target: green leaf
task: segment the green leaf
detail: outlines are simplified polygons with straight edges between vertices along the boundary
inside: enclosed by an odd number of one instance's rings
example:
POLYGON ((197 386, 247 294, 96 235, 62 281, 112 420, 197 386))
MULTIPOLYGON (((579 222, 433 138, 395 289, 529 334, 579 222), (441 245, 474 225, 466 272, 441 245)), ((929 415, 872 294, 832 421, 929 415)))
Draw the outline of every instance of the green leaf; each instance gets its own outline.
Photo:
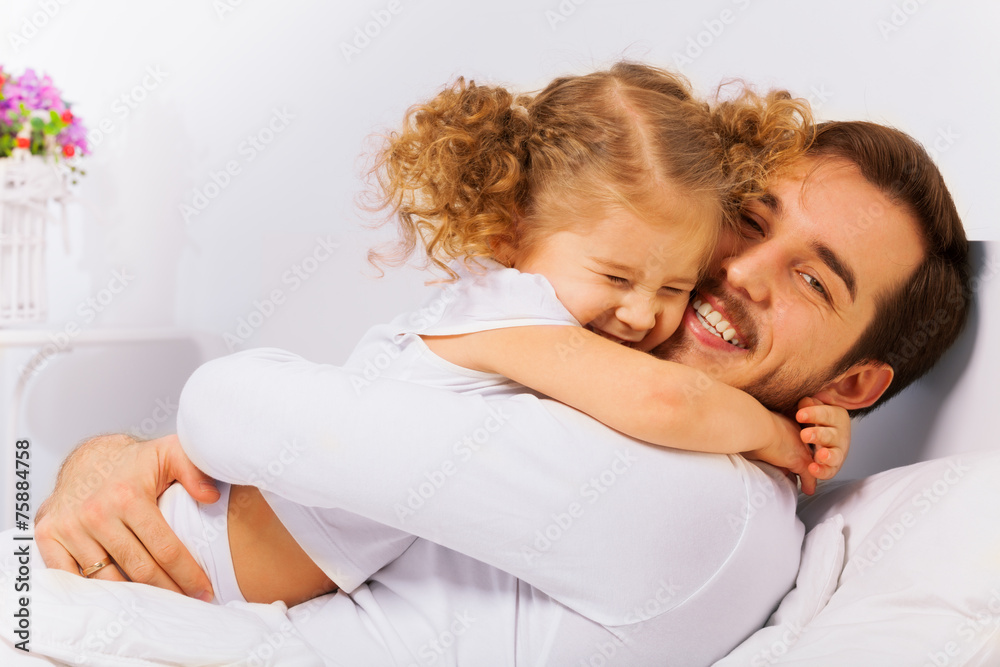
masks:
POLYGON ((37 118, 32 118, 30 122, 33 129, 37 131, 42 131, 44 127, 44 123, 41 119, 37 118))

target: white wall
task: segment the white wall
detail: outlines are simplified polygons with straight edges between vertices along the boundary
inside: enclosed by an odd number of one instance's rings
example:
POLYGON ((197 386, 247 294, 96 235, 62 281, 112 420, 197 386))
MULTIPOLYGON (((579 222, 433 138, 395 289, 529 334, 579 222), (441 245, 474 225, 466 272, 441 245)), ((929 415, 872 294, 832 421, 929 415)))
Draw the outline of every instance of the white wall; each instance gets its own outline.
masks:
MULTIPOLYGON (((106 286, 117 269, 135 276, 90 327, 186 327, 222 338, 276 288, 286 300, 241 347, 278 345, 320 361, 340 362, 366 327, 412 305, 422 289, 419 273, 400 269, 379 280, 364 275, 364 253, 380 236, 364 228, 355 206, 364 137, 396 122, 404 109, 459 75, 535 88, 561 73, 585 71, 624 56, 681 68, 706 93, 724 78, 741 77, 765 87, 778 84, 812 100, 820 117, 868 119, 898 125, 935 151, 973 239, 1000 239, 1000 224, 991 213, 1000 137, 995 129, 1000 93, 985 73, 996 72, 1000 53, 993 34, 1000 12, 996 3, 847 0, 838 3, 731 0, 697 3, 606 0, 482 3, 447 0, 341 2, 208 0, 143 3, 120 0, 5 0, 0 7, 0 63, 14 73, 30 66, 50 74, 92 129, 106 128, 87 163, 69 225, 70 254, 54 249, 50 256, 51 326, 80 321, 79 305, 106 286), (281 278, 328 236, 341 247, 298 288, 281 278), (231 161, 240 169, 199 214, 186 221, 181 211, 231 161), (272 140, 251 161, 248 136, 272 140)), ((96 426, 93 406, 72 400, 73 391, 99 394, 109 386, 90 379, 85 365, 67 376, 62 405, 32 384, 21 422, 36 446, 60 453, 96 426), (58 431, 42 425, 58 420, 58 431)), ((996 441, 983 417, 989 376, 969 370, 946 401, 931 400, 942 414, 929 431, 959 429, 949 442, 996 441)), ((0 350, 0 396, 6 397, 24 353, 0 350)), ((995 333, 1000 296, 991 278, 978 324, 995 333)), ((976 367, 998 369, 998 352, 981 336, 975 341, 976 367)), ((123 420, 115 405, 105 407, 110 429, 123 420)), ((923 456, 945 451, 937 444, 926 444, 923 456)), ((48 467, 35 484, 42 489, 52 471, 48 467)), ((905 412, 883 413, 912 424, 905 412)), ((164 387, 178 384, 164 368, 164 387)), ((915 401, 924 416, 929 400, 915 401)))

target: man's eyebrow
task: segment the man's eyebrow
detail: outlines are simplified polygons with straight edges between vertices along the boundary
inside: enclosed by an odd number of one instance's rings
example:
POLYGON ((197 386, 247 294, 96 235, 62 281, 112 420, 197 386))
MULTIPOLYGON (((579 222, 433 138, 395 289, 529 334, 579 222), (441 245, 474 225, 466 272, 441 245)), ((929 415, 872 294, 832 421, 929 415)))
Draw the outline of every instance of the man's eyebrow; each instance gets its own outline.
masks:
POLYGON ((857 293, 857 284, 855 275, 853 271, 829 246, 814 240, 811 244, 812 249, 816 252, 822 262, 843 281, 847 288, 851 298, 852 303, 855 301, 857 293))

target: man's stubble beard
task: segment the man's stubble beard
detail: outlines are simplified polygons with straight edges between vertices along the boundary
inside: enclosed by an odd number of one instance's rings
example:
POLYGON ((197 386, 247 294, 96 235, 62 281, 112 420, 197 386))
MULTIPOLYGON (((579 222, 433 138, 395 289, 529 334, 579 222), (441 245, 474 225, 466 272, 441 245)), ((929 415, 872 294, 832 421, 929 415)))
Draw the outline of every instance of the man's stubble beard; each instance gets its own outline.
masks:
MULTIPOLYGON (((783 367, 768 372, 762 376, 747 383, 731 385, 752 396, 769 410, 791 417, 796 413, 798 403, 803 397, 816 395, 834 376, 834 366, 813 378, 802 377, 802 374, 783 367)), ((678 329, 672 337, 655 350, 656 357, 681 363, 700 344, 686 337, 682 329, 678 329)), ((692 364, 688 364, 705 372, 714 379, 731 384, 717 377, 725 373, 725 368, 721 365, 714 368, 705 368, 692 364)), ((732 358, 733 364, 739 364, 752 357, 753 351, 748 351, 732 358)))

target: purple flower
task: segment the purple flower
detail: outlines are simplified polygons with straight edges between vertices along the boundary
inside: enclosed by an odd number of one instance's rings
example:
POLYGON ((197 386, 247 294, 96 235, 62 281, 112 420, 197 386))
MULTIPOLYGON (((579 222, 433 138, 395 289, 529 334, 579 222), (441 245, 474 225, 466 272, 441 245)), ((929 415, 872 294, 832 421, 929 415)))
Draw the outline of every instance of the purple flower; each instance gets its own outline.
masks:
MULTIPOLYGON (((61 117, 69 108, 48 75, 38 76, 34 70, 28 69, 19 77, 10 76, 0 66, 0 76, 3 98, 0 102, 0 135, 15 135, 32 116, 39 118, 54 130, 61 126, 62 120, 53 128, 49 112, 54 112, 61 117)), ((90 153, 86 138, 86 130, 79 118, 73 116, 71 122, 60 130, 56 136, 56 144, 61 149, 69 145, 74 146, 77 154, 85 155, 90 153)))

